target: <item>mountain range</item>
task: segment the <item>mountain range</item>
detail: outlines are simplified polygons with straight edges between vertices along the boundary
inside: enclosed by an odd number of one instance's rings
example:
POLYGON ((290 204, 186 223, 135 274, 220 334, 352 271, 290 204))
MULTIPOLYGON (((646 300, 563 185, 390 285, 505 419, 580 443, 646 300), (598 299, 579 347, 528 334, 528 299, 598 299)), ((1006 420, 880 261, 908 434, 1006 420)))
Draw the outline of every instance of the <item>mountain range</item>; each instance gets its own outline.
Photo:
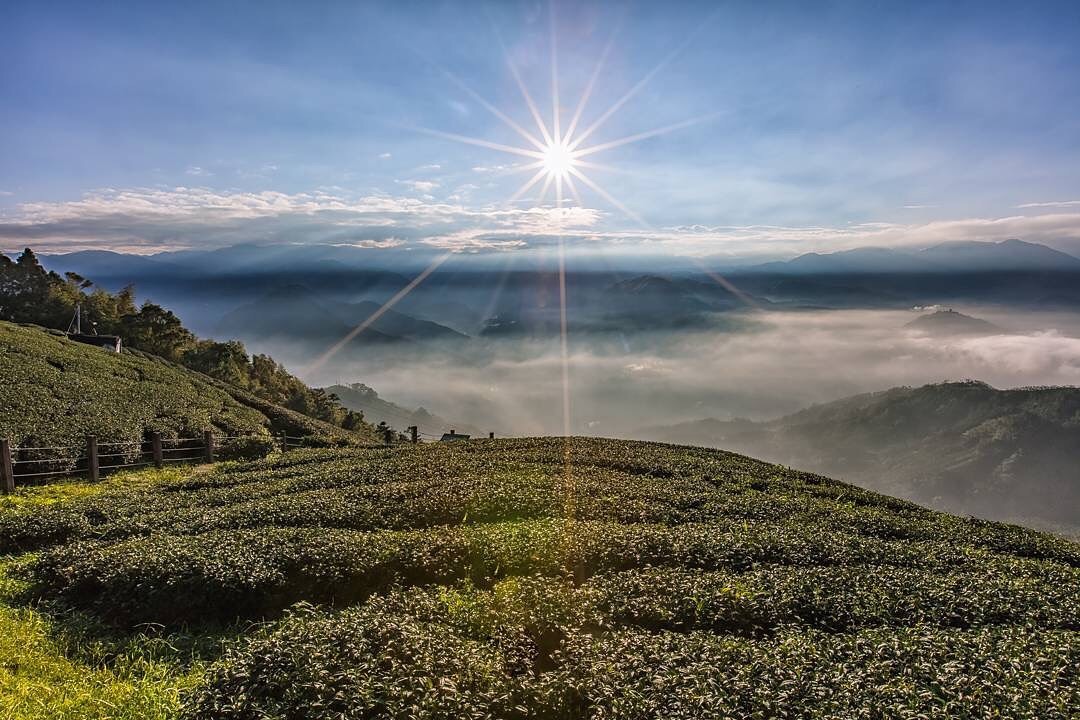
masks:
POLYGON ((718 447, 843 479, 877 491, 906 498, 940 509, 1079 534, 1080 530, 1080 388, 1067 387, 1000 390, 980 382, 968 381, 917 387, 898 387, 882 392, 863 394, 819 405, 767 422, 707 419, 638 430, 634 437, 684 444, 718 447))
POLYGON ((807 253, 787 261, 773 262, 742 268, 742 272, 813 274, 852 273, 923 273, 946 272, 955 273, 1001 271, 1080 271, 1080 259, 1068 254, 1040 244, 1010 239, 998 242, 964 241, 948 242, 917 250, 910 250, 876 247, 865 247, 825 254, 807 253))

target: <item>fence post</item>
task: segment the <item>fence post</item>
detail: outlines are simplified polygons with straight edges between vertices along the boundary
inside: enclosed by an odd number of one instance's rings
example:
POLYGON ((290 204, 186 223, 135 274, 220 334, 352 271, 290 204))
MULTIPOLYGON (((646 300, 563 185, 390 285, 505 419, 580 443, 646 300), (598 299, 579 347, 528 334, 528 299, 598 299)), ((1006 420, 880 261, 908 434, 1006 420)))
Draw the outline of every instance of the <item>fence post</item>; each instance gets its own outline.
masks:
POLYGON ((163 456, 161 436, 159 432, 153 432, 151 436, 152 454, 155 467, 159 468, 163 467, 163 456))
POLYGON ((387 428, 384 432, 384 443, 387 445, 392 445, 393 443, 394 432, 391 428, 387 428))
POLYGON ((214 463, 214 438, 212 430, 207 430, 203 433, 204 441, 205 461, 208 463, 214 463))
POLYGON ((495 437, 495 433, 493 432, 489 432, 489 439, 494 439, 495 437))
POLYGON ((288 436, 286 431, 283 431, 281 435, 281 449, 283 453, 289 449, 288 436))
POLYGON ((0 438, 0 493, 7 494, 14 492, 14 477, 10 441, 8 438, 0 438))
POLYGON ((409 426, 408 430, 410 431, 410 438, 412 444, 418 444, 418 427, 415 425, 409 426))
POLYGON ((98 442, 96 436, 87 436, 87 463, 90 482, 98 482, 100 478, 100 473, 98 451, 98 442))

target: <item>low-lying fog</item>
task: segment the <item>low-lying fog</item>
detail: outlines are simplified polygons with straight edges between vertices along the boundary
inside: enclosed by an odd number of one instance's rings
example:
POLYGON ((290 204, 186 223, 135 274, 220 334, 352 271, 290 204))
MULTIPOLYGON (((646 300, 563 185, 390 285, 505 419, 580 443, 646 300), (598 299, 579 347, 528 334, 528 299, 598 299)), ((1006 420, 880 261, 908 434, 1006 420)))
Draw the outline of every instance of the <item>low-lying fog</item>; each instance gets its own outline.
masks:
MULTIPOLYGON (((999 387, 1080 384, 1080 318, 1066 313, 1010 313, 986 308, 962 307, 961 312, 991 321, 1002 329, 1000 335, 935 337, 905 327, 919 312, 847 310, 748 313, 742 317, 742 329, 620 335, 579 333, 568 338, 572 433, 619 436, 641 427, 706 417, 766 419, 859 392, 950 380, 978 379, 999 387)), ((421 405, 444 417, 506 435, 556 434, 562 431, 562 375, 558 340, 515 339, 473 340, 478 347, 470 350, 412 346, 382 350, 375 360, 360 349, 344 350, 318 370, 303 370, 324 348, 273 346, 253 348, 273 353, 315 385, 362 382, 376 389, 383 398, 411 408, 421 405)))

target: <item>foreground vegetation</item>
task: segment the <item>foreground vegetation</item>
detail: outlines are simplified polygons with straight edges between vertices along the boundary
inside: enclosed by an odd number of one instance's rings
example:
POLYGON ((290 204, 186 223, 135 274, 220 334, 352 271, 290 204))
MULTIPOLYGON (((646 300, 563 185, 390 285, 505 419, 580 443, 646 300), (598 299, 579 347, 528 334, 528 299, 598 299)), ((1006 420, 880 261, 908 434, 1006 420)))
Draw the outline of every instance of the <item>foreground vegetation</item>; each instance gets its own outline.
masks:
POLYGON ((183 698, 178 712, 186 718, 425 718, 990 717, 1068 718, 1080 707, 1080 546, 1057 537, 999 524, 956 518, 816 476, 713 450, 616 441, 551 439, 490 441, 384 449, 307 450, 185 477, 110 487, 91 497, 0 511, 0 552, 23 558, 11 570, 32 602, 78 614, 119 638, 146 632, 219 634, 249 628, 198 676, 175 664, 160 685, 165 696, 183 698))
MULTIPOLYGON (((204 668, 196 649, 213 638, 149 633, 113 633, 88 615, 49 601, 29 601, 27 582, 15 578, 32 557, 0 557, 0 717, 12 720, 98 718, 106 720, 175 718, 181 709, 181 694, 193 688, 204 668)), ((178 479, 192 473, 192 468, 175 468, 117 473, 98 485, 74 480, 45 486, 20 488, 15 495, 0 497, 0 515, 15 512, 33 512, 44 507, 85 499, 106 491, 150 485, 168 479, 178 479)))

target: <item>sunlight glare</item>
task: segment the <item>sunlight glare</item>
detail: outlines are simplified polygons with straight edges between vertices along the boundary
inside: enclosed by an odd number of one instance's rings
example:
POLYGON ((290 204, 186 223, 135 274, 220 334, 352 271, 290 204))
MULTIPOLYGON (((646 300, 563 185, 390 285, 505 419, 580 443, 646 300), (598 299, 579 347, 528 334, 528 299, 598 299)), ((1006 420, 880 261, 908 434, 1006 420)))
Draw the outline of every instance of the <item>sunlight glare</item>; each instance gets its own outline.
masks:
POLYGON ((546 147, 543 153, 543 166, 550 177, 557 179, 565 178, 571 171, 575 164, 574 156, 569 149, 564 143, 556 143, 552 142, 546 147))

